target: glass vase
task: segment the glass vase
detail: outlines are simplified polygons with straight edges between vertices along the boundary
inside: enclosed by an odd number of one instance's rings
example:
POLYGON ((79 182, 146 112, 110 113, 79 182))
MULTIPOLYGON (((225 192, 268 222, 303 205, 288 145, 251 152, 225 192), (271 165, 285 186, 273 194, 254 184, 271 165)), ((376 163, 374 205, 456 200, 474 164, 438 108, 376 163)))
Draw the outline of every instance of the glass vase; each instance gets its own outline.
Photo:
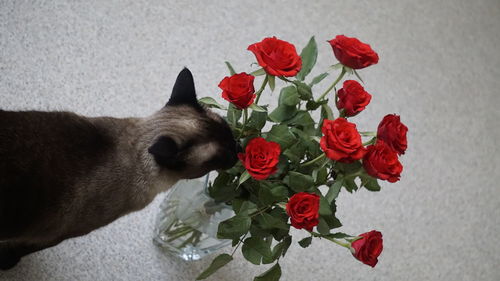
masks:
POLYGON ((231 240, 225 240, 217 239, 217 232, 219 223, 235 215, 232 208, 224 203, 216 203, 208 194, 208 176, 198 179, 179 181, 169 192, 160 206, 160 212, 157 217, 155 231, 155 235, 152 241, 164 252, 179 257, 184 260, 189 261, 198 260, 205 256, 226 246, 231 244, 231 240))

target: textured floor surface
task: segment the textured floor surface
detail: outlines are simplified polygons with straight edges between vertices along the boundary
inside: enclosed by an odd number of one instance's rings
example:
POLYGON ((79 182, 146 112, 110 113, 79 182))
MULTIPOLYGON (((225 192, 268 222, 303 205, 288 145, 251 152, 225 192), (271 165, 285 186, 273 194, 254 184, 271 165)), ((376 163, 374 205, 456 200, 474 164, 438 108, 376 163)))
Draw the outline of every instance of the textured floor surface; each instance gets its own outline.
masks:
MULTIPOLYGON (((254 57, 245 49, 248 45, 272 35, 294 43, 300 48, 315 34, 320 46, 320 55, 315 74, 335 61, 326 41, 338 34, 355 36, 371 44, 380 56, 380 64, 360 71, 373 98, 366 112, 353 119, 364 130, 374 129, 386 113, 398 113, 409 128, 409 149, 402 159, 405 169, 401 181, 396 184, 385 184, 381 193, 373 193, 363 190, 355 194, 341 193, 339 200, 339 214, 346 232, 357 233, 377 229, 384 233, 384 251, 376 268, 371 268, 356 261, 343 249, 326 241, 315 241, 306 251, 294 244, 282 265, 285 281, 339 280, 500 280, 500 180, 498 140, 500 136, 499 120, 500 90, 500 4, 499 0, 346 1, 160 1, 0 1, 0 108, 7 109, 70 110, 85 115, 146 116, 158 109, 166 102, 176 75, 183 66, 188 66, 194 74, 199 95, 219 98, 218 83, 227 72, 222 62, 229 59, 238 70, 249 70, 254 57)), ((193 280, 209 261, 185 263, 161 255, 151 243, 152 227, 162 194, 150 207, 119 220, 86 236, 64 242, 58 246, 27 257, 13 270, 0 273, 0 280, 193 280)), ((239 254, 236 260, 209 280, 248 280, 266 268, 249 265, 239 254)), ((265 96, 261 101, 275 103, 276 96, 265 96)))

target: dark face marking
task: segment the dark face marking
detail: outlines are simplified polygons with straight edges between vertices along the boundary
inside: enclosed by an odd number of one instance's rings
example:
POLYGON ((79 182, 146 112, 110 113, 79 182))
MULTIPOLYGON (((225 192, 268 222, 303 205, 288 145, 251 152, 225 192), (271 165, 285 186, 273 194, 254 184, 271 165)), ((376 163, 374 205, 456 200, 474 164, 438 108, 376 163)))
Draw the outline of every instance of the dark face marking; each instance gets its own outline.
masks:
POLYGON ((149 146, 148 152, 152 154, 156 162, 161 166, 174 170, 179 170, 184 167, 184 163, 179 160, 179 155, 178 155, 180 151, 177 145, 173 139, 167 136, 160 136, 156 141, 150 148, 149 146))

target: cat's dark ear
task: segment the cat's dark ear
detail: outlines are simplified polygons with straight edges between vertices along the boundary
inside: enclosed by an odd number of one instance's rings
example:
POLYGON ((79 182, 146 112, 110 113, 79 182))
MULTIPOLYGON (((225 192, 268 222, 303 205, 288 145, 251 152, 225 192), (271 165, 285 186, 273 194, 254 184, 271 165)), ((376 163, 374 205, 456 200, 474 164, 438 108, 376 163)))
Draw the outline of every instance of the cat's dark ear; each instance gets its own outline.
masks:
POLYGON ((153 145, 148 148, 148 152, 153 155, 154 158, 158 165, 171 169, 178 169, 182 168, 181 162, 178 158, 179 150, 178 146, 172 138, 165 136, 160 136, 153 145))
POLYGON ((171 96, 167 104, 168 105, 190 105, 198 107, 199 105, 197 100, 196 95, 193 77, 188 68, 184 68, 179 74, 174 85, 171 96))

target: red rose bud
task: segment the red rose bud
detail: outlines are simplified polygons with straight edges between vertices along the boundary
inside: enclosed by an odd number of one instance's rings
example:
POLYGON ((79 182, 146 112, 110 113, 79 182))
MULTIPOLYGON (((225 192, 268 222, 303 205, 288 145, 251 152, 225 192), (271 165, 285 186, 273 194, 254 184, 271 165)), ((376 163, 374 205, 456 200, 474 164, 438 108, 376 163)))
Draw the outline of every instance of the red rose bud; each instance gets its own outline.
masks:
POLYGON ((347 117, 354 116, 365 109, 365 107, 369 104, 371 99, 371 95, 367 92, 366 92, 361 84, 354 80, 348 80, 343 83, 343 87, 337 93, 338 98, 337 105, 338 110, 343 109, 345 114, 347 117))
POLYGON ((254 93, 255 92, 253 83, 255 78, 254 76, 243 73, 238 73, 240 74, 235 74, 229 77, 225 77, 218 85, 223 91, 221 96, 226 100, 230 102, 240 109, 244 109, 248 107, 253 103, 256 96, 254 93))
POLYGON ((275 76, 284 76, 289 77, 294 76, 301 70, 302 64, 301 58, 297 53, 295 46, 285 41, 273 37, 271 38, 265 38, 260 42, 253 44, 248 47, 249 51, 253 52, 256 57, 258 64, 263 67, 268 74, 275 76))
POLYGON ((239 153, 238 157, 242 162, 244 166, 249 173, 254 179, 259 180, 264 180, 277 171, 277 166, 279 162, 279 158, 281 150, 279 144, 274 142, 269 142, 260 136, 249 141, 245 149, 245 153, 239 153))
POLYGON ((342 64, 353 69, 361 69, 377 63, 379 59, 378 55, 369 45, 364 43, 360 41, 356 38, 352 38, 342 35, 338 35, 333 39, 327 42, 329 42, 338 61, 342 64))
POLYGON ((318 195, 304 192, 300 192, 292 196, 289 201, 286 205, 286 213, 290 216, 291 220, 291 225, 298 229, 306 228, 308 231, 312 231, 313 227, 318 225, 320 198, 318 195))
POLYGON ((355 124, 349 122, 344 118, 338 118, 334 120, 324 120, 322 127, 323 136, 320 141, 320 147, 325 152, 327 157, 333 160, 345 163, 352 163, 353 161, 361 159, 365 155, 366 151, 362 144, 361 136, 357 130, 355 124))
POLYGON ((351 246, 353 250, 353 254, 355 258, 364 263, 374 268, 378 261, 378 257, 381 253, 383 249, 383 244, 382 233, 378 231, 372 230, 372 231, 358 235, 363 238, 352 242, 351 246))
POLYGON ((399 161, 397 153, 383 141, 380 140, 379 139, 375 145, 371 145, 367 147, 367 152, 363 159, 363 165, 365 169, 368 174, 374 177, 382 180, 386 180, 390 182, 395 182, 399 180, 403 167, 399 161))
POLYGON ((399 154, 404 154, 407 148, 407 134, 408 128, 400 121, 400 117, 395 114, 390 114, 385 116, 381 122, 378 127, 377 136, 378 139, 383 141, 393 149, 399 154))

